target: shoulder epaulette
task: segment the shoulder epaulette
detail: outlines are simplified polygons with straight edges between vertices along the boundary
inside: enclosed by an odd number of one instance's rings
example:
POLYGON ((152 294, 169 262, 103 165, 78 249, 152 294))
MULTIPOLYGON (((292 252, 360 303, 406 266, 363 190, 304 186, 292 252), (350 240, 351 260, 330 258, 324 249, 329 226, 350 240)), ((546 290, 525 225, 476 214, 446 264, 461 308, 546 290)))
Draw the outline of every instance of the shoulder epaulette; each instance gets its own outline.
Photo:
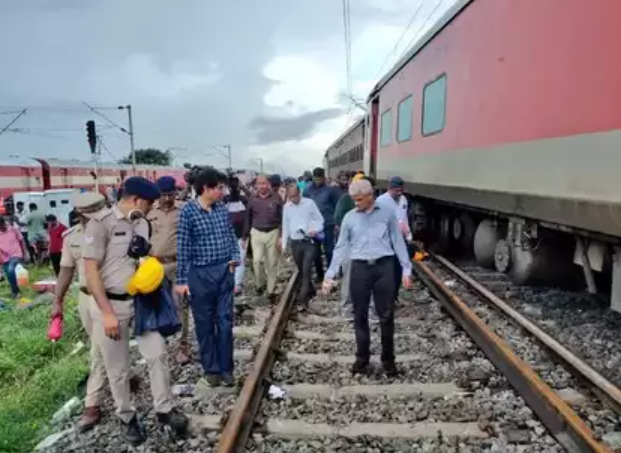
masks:
POLYGON ((90 216, 90 220, 95 220, 100 222, 107 217, 111 215, 112 215, 113 211, 111 208, 105 208, 90 216))

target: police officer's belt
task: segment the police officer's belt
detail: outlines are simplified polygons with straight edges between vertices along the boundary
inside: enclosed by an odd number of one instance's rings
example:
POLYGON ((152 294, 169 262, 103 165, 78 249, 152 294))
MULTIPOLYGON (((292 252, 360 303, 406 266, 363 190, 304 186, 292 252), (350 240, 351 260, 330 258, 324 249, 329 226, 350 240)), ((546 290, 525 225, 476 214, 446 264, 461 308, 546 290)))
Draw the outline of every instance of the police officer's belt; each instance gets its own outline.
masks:
POLYGON ((106 292, 106 295, 109 300, 125 301, 128 300, 135 298, 127 293, 123 294, 118 294, 106 292))
MULTIPOLYGON (((126 293, 124 294, 118 294, 107 292, 106 291, 106 295, 109 300, 126 301, 134 298, 130 295, 126 293)), ((80 287, 80 291, 84 294, 90 296, 91 294, 87 287, 80 287)))

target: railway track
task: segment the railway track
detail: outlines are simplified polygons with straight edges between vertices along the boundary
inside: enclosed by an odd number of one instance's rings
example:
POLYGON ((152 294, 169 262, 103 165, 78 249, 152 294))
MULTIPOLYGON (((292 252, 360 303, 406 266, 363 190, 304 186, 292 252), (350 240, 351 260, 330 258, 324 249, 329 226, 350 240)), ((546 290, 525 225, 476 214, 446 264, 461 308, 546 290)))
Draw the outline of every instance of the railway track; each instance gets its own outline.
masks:
MULTIPOLYGON (((311 314, 292 317, 294 286, 291 280, 273 317, 249 376, 219 439, 217 452, 318 451, 367 451, 516 452, 534 451, 611 452, 600 440, 601 435, 593 432, 594 420, 609 420, 615 413, 579 392, 596 387, 584 384, 595 376, 591 370, 578 376, 563 369, 566 385, 561 388, 549 377, 562 372, 542 348, 525 347, 514 339, 525 335, 511 329, 512 324, 493 317, 494 310, 474 297, 472 290, 462 299, 455 294, 466 289, 465 284, 447 283, 448 271, 441 261, 415 264, 416 271, 420 278, 412 292, 404 293, 397 311, 396 352, 401 374, 396 378, 388 378, 381 373, 375 356, 376 371, 369 377, 351 376, 350 367, 354 360, 355 344, 352 326, 336 316, 338 303, 330 298, 317 301, 311 306, 311 314), (284 396, 274 399, 265 396, 271 384, 283 390, 284 396), (588 415, 584 421, 575 411, 588 415)), ((614 395, 617 390, 600 377, 598 389, 614 395)), ((379 352, 378 325, 372 328, 372 351, 379 352)), ((575 359, 572 367, 584 371, 586 365, 575 359)))
MULTIPOLYGON (((234 325, 234 370, 237 386, 229 388, 212 389, 195 385, 202 376, 198 347, 194 335, 194 326, 190 328, 193 363, 182 366, 173 361, 178 340, 177 336, 169 340, 171 380, 176 397, 175 405, 190 417, 190 435, 183 439, 173 437, 168 431, 159 429, 152 407, 147 365, 138 352, 135 340, 130 342, 130 352, 133 372, 142 379, 140 386, 133 391, 133 398, 141 424, 147 435, 145 443, 137 448, 130 447, 121 439, 112 399, 106 384, 102 401, 103 417, 101 423, 88 433, 78 433, 75 429, 76 415, 53 427, 54 433, 44 440, 50 444, 38 450, 46 453, 101 452, 173 452, 195 453, 213 451, 228 415, 237 400, 240 389, 253 368, 253 362, 260 345, 264 343, 270 320, 277 311, 264 297, 255 297, 253 275, 251 268, 246 271, 245 291, 248 295, 237 298, 234 325)), ((281 265, 278 285, 284 292, 293 272, 293 263, 285 262, 281 265)))
MULTIPOLYGON (((566 369, 557 355, 549 356, 542 346, 527 343, 526 335, 483 301, 485 290, 476 291, 441 259, 434 257, 428 262, 415 265, 419 277, 411 291, 402 291, 396 315, 395 348, 400 375, 392 379, 383 374, 379 365, 379 325, 372 325, 373 374, 367 377, 350 375, 355 349, 353 325, 338 317, 338 293, 313 301, 310 314, 295 314, 295 274, 287 281, 281 300, 275 308, 252 301, 251 306, 237 314, 235 333, 236 376, 240 387, 232 389, 193 388, 191 394, 180 397, 179 404, 192 418, 192 435, 187 439, 171 439, 169 434, 156 430, 147 409, 151 403, 147 384, 137 393, 137 409, 148 414, 143 422, 150 429, 147 442, 139 451, 159 451, 157 445, 168 445, 171 452, 421 452, 464 453, 487 452, 609 452, 599 439, 618 425, 617 412, 601 403, 613 401, 604 391, 614 395, 615 385, 596 385, 584 376, 576 377, 575 368, 566 369), (268 390, 272 385, 285 393, 276 398, 270 397, 268 390), (591 391, 598 388, 597 399, 591 391)), ((47 452, 90 451, 102 447, 106 451, 129 451, 118 437, 111 403, 107 400, 107 419, 94 433, 69 436, 47 452)), ((179 386, 196 382, 200 376, 199 364, 188 367, 173 367, 173 382, 179 386)), ((477 277, 504 292, 510 285, 497 276, 473 267, 477 277)), ((147 374, 139 360, 136 367, 140 374, 147 374)))

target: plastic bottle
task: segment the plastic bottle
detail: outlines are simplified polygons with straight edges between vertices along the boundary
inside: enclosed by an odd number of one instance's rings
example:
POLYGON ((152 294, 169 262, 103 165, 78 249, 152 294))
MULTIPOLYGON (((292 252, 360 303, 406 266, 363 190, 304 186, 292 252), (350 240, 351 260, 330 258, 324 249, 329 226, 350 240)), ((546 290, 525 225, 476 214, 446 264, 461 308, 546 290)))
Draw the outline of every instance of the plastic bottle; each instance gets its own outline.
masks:
POLYGON ((27 269, 25 268, 20 264, 18 264, 15 269, 16 276, 17 282, 19 287, 27 286, 29 283, 29 274, 27 269))

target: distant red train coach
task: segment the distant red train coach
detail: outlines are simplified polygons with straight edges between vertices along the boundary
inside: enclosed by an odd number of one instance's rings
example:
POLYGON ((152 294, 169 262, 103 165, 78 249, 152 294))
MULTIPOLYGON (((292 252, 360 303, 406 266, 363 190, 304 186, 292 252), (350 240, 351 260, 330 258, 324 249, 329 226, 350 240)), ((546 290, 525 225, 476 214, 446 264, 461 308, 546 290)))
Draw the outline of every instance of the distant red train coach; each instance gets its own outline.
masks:
MULTIPOLYGON (((40 192, 51 189, 74 188, 94 190, 96 181, 92 164, 75 160, 41 159, 13 159, 0 161, 0 197, 5 198, 16 192, 40 192)), ((125 178, 133 175, 131 165, 123 165, 104 163, 99 166, 97 175, 101 192, 107 186, 117 186, 122 183, 125 178)), ((186 186, 184 175, 188 170, 181 168, 142 165, 137 167, 136 174, 154 180, 162 176, 173 176, 180 187, 186 186)))

